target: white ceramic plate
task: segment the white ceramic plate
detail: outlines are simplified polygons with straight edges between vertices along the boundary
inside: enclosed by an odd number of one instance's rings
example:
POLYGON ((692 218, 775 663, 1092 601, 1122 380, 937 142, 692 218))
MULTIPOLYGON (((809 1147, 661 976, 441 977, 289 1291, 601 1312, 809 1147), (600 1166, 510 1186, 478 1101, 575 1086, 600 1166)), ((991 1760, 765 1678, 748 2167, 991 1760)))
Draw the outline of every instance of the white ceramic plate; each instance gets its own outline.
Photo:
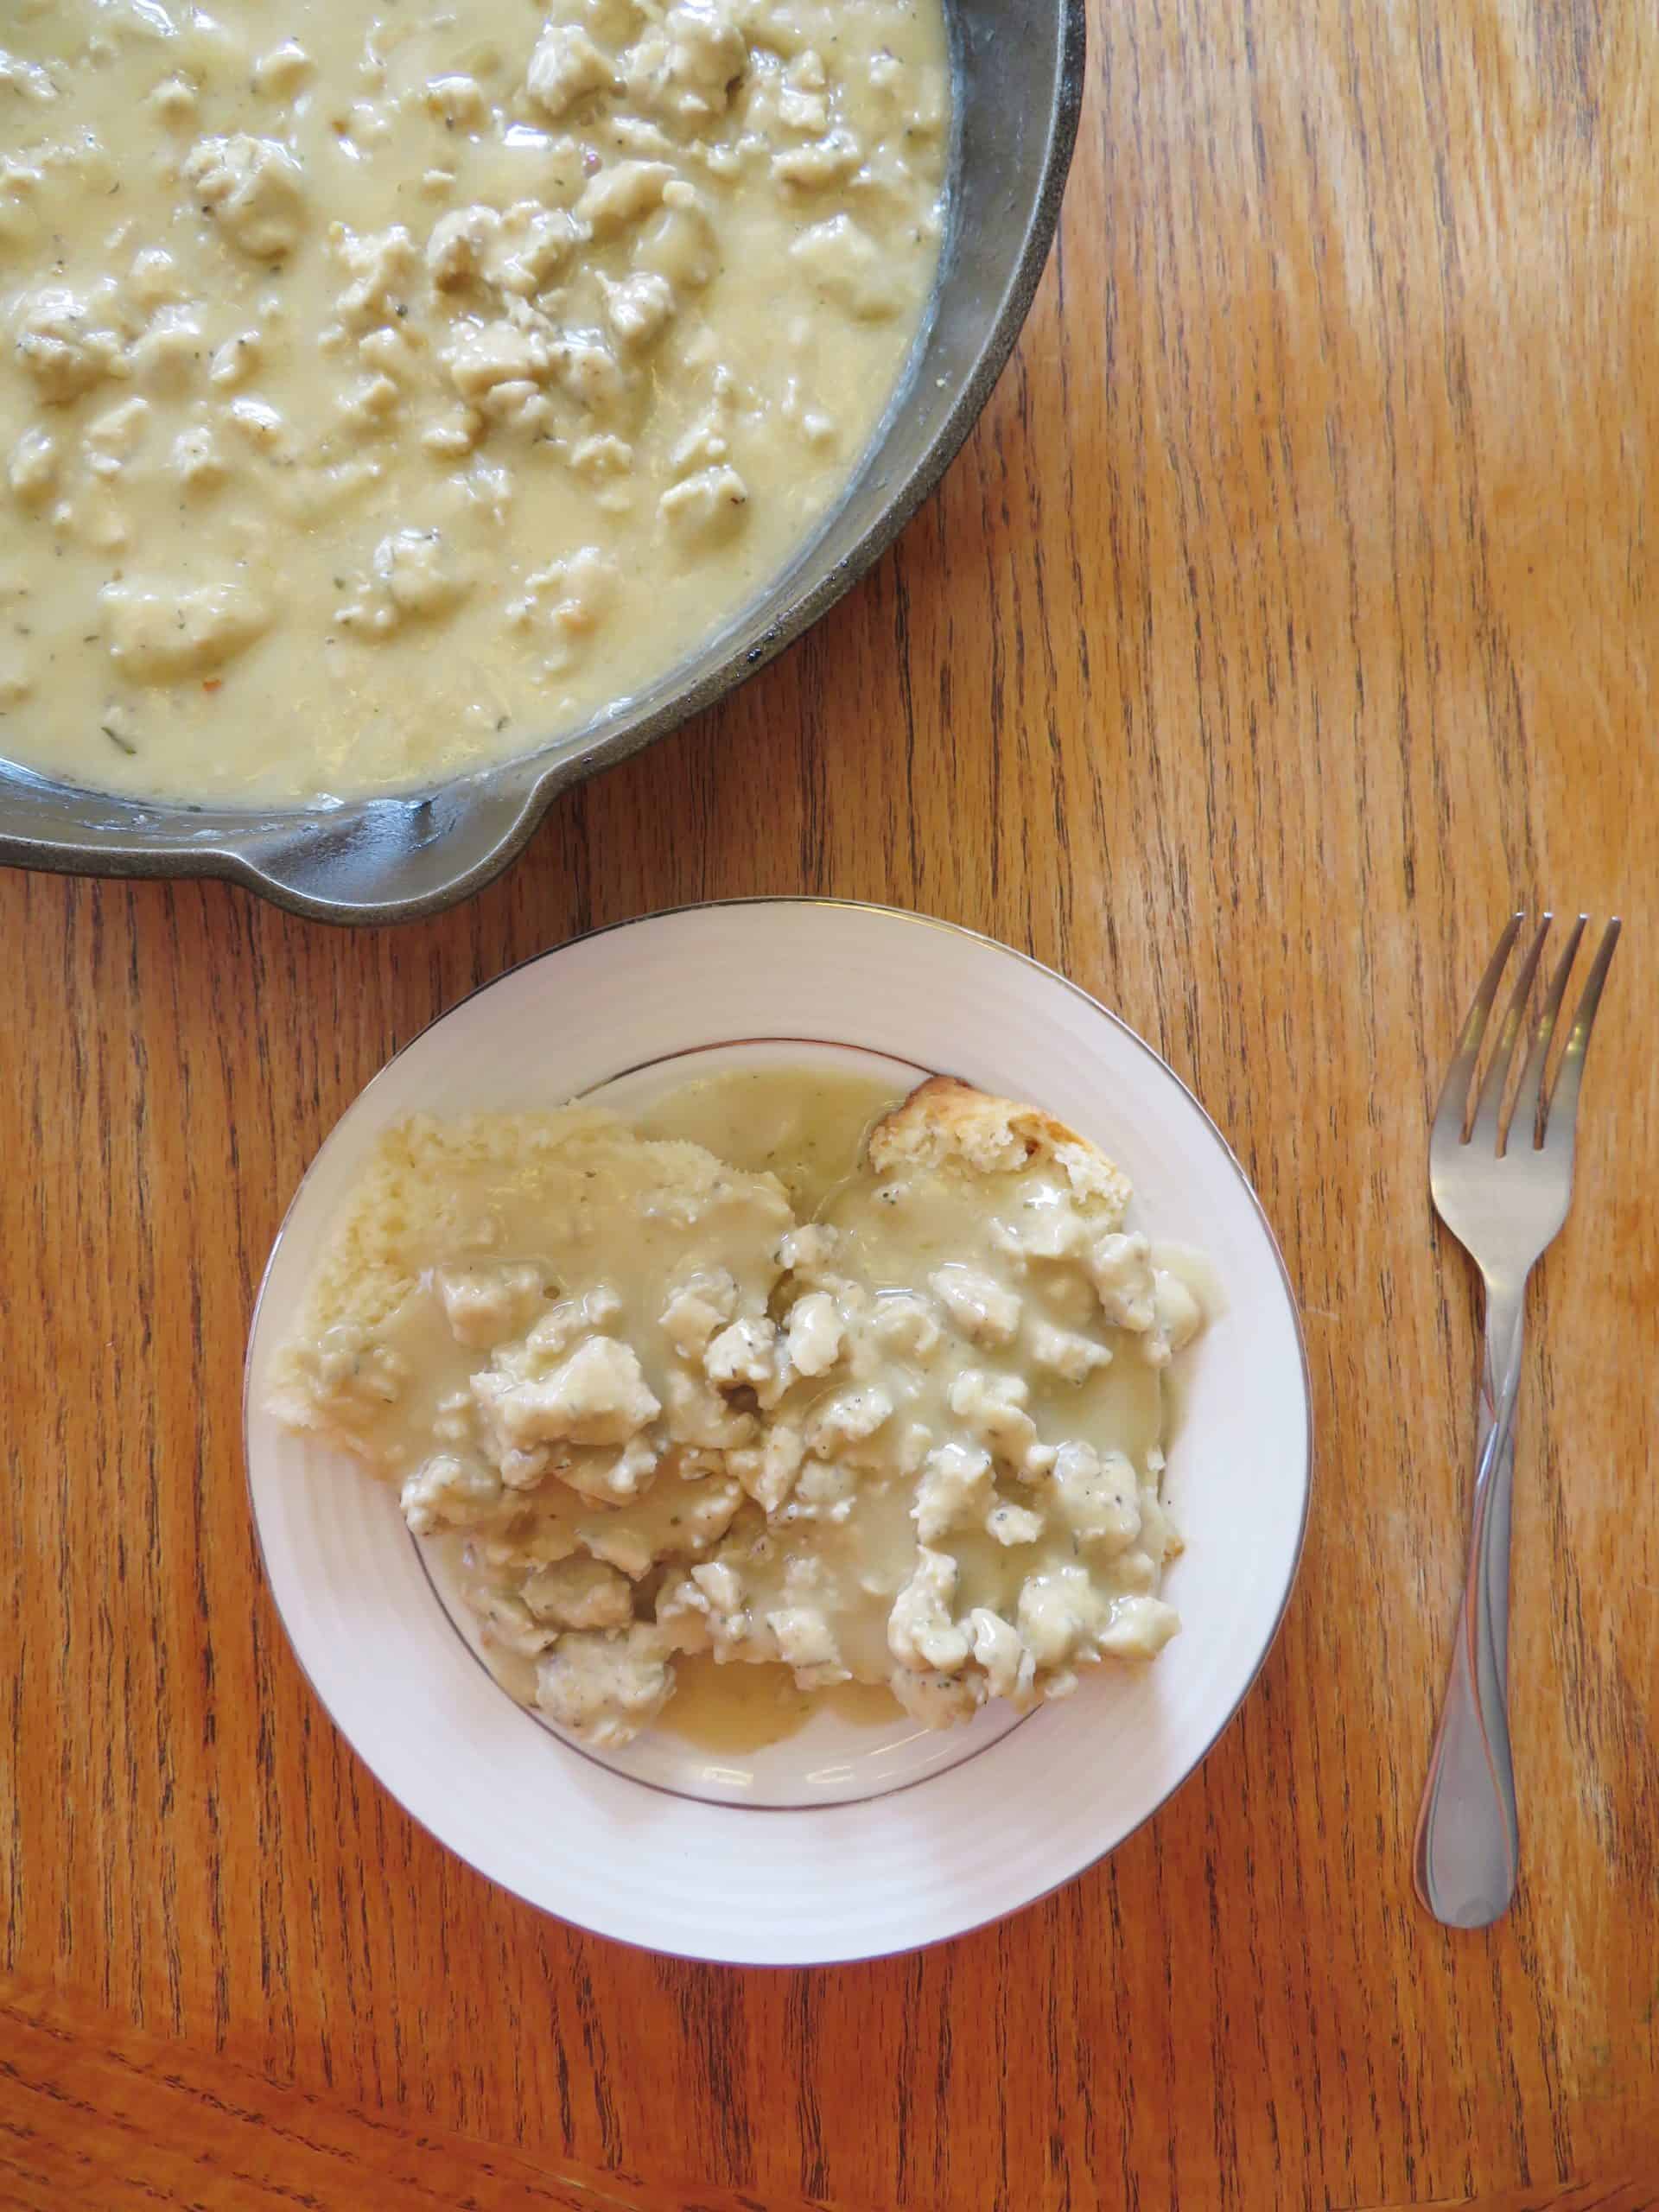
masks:
POLYGON ((682 1955, 757 1965, 819 1963, 906 1950, 980 1925, 1041 1896, 1112 1848, 1186 1778, 1237 1707, 1277 1629, 1299 1556, 1311 1474, 1309 1401, 1299 1321, 1277 1249, 1240 1166, 1199 1105, 1152 1050, 1083 992, 1020 955, 971 933, 888 910, 810 900, 759 900, 657 915, 573 942, 512 972, 454 1008, 397 1057, 349 1109, 313 1164, 270 1256, 249 1349, 246 1443, 254 1515, 273 1593, 299 1660, 347 1741, 410 1814, 480 1871, 541 1907, 601 1934, 682 1955), (1118 1158, 1136 1186, 1135 1223, 1207 1255, 1224 1301, 1190 1363, 1166 1489, 1188 1544, 1166 1580, 1184 1628, 1153 1667, 1091 1673, 1074 1697, 1014 1726, 1002 1715, 939 1737, 908 1729, 886 1739, 826 1721, 750 1759, 712 1761, 659 1732, 604 1763, 567 1745, 499 1688, 452 1623, 389 1492, 332 1456, 286 1434, 262 1409, 262 1378, 296 1312, 338 1206, 381 1129, 408 1114, 550 1106, 602 1086, 619 1105, 640 1105, 673 1079, 781 1045, 791 1058, 877 1054, 893 1062, 896 1088, 915 1070, 944 1071, 1042 1104, 1118 1158))

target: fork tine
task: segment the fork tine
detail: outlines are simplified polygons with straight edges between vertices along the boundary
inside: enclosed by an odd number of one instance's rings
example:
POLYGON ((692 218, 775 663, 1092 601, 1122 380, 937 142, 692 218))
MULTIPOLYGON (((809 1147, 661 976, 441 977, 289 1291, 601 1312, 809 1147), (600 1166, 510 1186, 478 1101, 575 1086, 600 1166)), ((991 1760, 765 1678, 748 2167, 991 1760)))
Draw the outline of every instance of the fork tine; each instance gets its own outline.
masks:
POLYGON ((1552 917, 1547 911, 1522 959, 1505 1011, 1496 1046, 1482 1085, 1471 1131, 1471 1139, 1497 1154, 1500 1144, 1500 1121, 1508 1077, 1552 917))
POLYGON ((1447 1071, 1437 1105, 1432 1135, 1442 1139, 1448 1131, 1461 1140, 1473 1071, 1506 962, 1526 916, 1516 912, 1504 927, 1482 979, 1461 1032, 1457 1049, 1447 1071))
POLYGON ((1542 1083, 1548 1051, 1570 976, 1589 918, 1582 914, 1578 917, 1556 966, 1517 1088, 1506 1138, 1517 1128, 1524 1130, 1534 1147, 1542 1142, 1542 1083))
POLYGON ((1572 1147, 1580 1090, 1591 1031, 1595 1020, 1605 978, 1623 925, 1616 916, 1608 922, 1597 951, 1544 1111, 1544 1140, 1546 1147, 1572 1147))

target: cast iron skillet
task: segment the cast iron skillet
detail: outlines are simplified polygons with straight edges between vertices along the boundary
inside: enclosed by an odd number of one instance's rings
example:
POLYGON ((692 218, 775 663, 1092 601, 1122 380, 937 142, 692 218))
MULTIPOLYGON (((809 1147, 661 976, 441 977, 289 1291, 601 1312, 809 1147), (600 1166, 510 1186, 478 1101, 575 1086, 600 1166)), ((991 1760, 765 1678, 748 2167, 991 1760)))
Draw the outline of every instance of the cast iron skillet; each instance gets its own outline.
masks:
POLYGON ((846 494, 783 574, 736 621, 612 716, 602 716, 537 752, 422 791, 303 809, 236 810, 136 802, 55 784, 0 760, 0 862, 67 872, 112 875, 232 878, 301 914, 344 923, 387 923, 430 914, 480 888, 518 854, 561 790, 652 742, 719 698, 799 635, 871 566, 933 489, 985 404, 1027 315, 1053 234, 1078 121, 1084 51, 1084 0, 950 0, 956 109, 950 220, 931 320, 901 390, 846 494))

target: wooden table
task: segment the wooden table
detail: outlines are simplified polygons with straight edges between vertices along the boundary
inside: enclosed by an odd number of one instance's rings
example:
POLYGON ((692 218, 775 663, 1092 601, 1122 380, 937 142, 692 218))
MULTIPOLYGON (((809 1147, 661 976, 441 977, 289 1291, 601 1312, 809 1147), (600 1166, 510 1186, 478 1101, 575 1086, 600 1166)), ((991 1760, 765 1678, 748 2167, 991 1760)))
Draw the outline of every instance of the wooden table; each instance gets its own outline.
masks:
POLYGON ((430 925, 352 935, 298 923, 232 889, 1 880, 0 1287, 7 1468, 0 2205, 238 2207, 1010 2208, 1659 2205, 1659 1660, 1652 1367, 1656 1299, 1654 621, 1659 401, 1653 11, 1508 0, 1101 0, 1063 238, 1017 358, 944 491, 867 585, 726 709, 564 802, 506 880, 430 925), (1255 1174, 1305 1304, 1320 1447, 1303 1575, 1260 1686, 1196 1779, 1111 1860, 1007 1924, 923 1955, 840 1971, 734 1974, 632 1954, 537 1916, 453 1862, 372 1784, 301 1681, 260 1581, 239 1465, 239 1370, 251 1291, 283 1205, 328 1126, 391 1050, 478 982, 579 929, 682 899, 805 888, 916 906, 1027 946, 1118 1007, 1198 1090, 1255 1174), (1627 917, 1591 1069, 1575 1212, 1536 1287, 1517 1473, 1513 1694, 1525 1866, 1517 1908, 1490 1934, 1448 1936, 1412 1901, 1408 1849, 1461 1561, 1475 1334, 1470 1271, 1429 1220, 1424 1116, 1459 1011, 1510 903, 1551 899, 1627 917))

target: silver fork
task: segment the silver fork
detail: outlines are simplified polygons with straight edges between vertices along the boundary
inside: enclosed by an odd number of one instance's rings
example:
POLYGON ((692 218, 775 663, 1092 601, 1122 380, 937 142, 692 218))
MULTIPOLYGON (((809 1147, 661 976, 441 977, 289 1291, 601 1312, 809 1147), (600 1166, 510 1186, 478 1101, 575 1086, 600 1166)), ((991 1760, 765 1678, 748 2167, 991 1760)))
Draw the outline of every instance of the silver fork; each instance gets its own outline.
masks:
POLYGON ((1480 1269, 1484 1285, 1484 1337, 1474 1497, 1466 1571, 1451 1672, 1429 1766, 1415 1842, 1414 1883, 1421 1901, 1441 1923, 1463 1929, 1486 1925, 1503 1913, 1514 1892, 1518 1865, 1517 1821, 1507 1718, 1509 1563, 1516 1405, 1522 1363, 1524 1297, 1530 1271, 1565 1222, 1570 1199, 1576 1117, 1587 1044, 1621 925, 1614 917, 1604 931, 1552 1086, 1544 1090, 1545 1060, 1588 917, 1579 916, 1554 971, 1509 1112, 1503 1110, 1509 1076, 1552 917, 1545 913, 1522 958, 1487 1071, 1476 1095, 1474 1071, 1504 970, 1526 917, 1516 913, 1505 927, 1478 990, 1440 1094, 1430 1138, 1430 1185, 1435 1209, 1480 1269))

